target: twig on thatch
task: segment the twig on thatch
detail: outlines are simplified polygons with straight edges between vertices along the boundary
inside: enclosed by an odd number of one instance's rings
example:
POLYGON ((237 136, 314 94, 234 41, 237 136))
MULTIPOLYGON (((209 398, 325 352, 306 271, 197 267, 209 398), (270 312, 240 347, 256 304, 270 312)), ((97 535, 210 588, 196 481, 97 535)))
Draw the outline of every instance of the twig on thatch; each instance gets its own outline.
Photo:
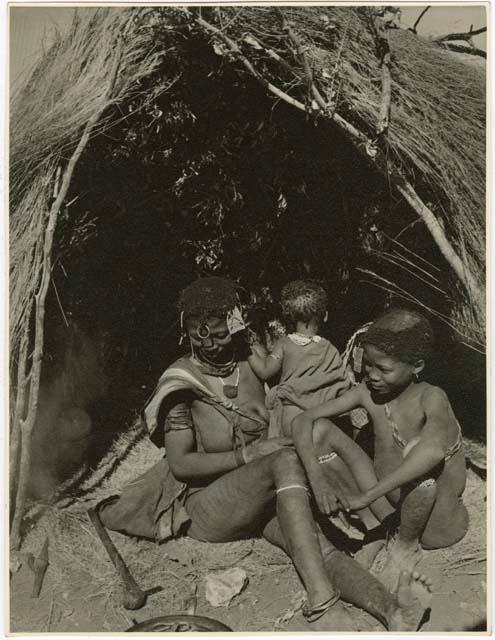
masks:
POLYGON ((284 14, 280 9, 276 8, 275 11, 280 21, 282 29, 288 36, 296 50, 296 54, 302 65, 306 82, 307 97, 308 105, 311 101, 310 97, 313 93, 320 107, 324 108, 325 102, 320 95, 320 101, 317 97, 320 93, 317 91, 315 92, 316 87, 314 86, 313 75, 301 39, 297 37, 287 21, 284 14))
POLYGON ((293 98, 268 81, 254 68, 252 64, 242 52, 236 43, 216 27, 208 22, 199 15, 194 19, 201 27, 220 38, 229 48, 232 54, 241 61, 250 74, 268 90, 282 100, 303 111, 306 112, 307 110, 304 104, 293 98))
POLYGON ((478 56, 486 59, 487 55, 486 51, 477 48, 471 43, 467 46, 452 43, 448 42, 442 42, 438 44, 449 50, 459 53, 464 53, 469 55, 478 56))
POLYGON ((473 31, 473 24, 468 32, 452 33, 434 37, 431 41, 438 45, 447 47, 449 49, 464 53, 468 53, 472 55, 477 55, 486 59, 486 51, 479 49, 475 46, 472 38, 487 31, 487 27, 483 27, 473 31), (450 44, 452 42, 456 42, 463 41, 467 43, 469 47, 465 47, 460 45, 450 44))
POLYGON ((430 6, 426 6, 421 12, 415 22, 412 28, 409 29, 412 33, 417 34, 417 28, 421 20, 431 7, 430 6))
POLYGON ((31 368, 32 377, 29 392, 28 412, 26 418, 19 422, 21 435, 20 446, 19 478, 11 536, 11 547, 15 550, 19 550, 21 543, 21 522, 24 512, 29 475, 31 464, 31 435, 36 420, 39 398, 39 388, 44 347, 44 329, 45 301, 51 277, 53 239, 58 215, 68 191, 74 170, 96 124, 103 112, 108 106, 118 73, 121 54, 121 42, 119 37, 117 43, 117 49, 109 78, 108 86, 102 97, 101 104, 88 120, 78 144, 67 165, 60 188, 50 210, 48 221, 44 236, 43 245, 42 272, 38 291, 35 295, 35 339, 31 368))
POLYGON ((381 72, 381 92, 379 113, 376 130, 378 136, 385 134, 388 129, 389 125, 391 102, 391 75, 390 71, 391 59, 391 54, 387 31, 387 24, 380 16, 380 15, 369 8, 366 13, 370 29, 375 42, 376 54, 380 62, 381 72))
POLYGON ((408 181, 404 179, 396 185, 397 189, 408 203, 418 214, 423 220, 441 252, 469 293, 481 304, 484 297, 482 289, 467 266, 460 258, 447 238, 443 228, 436 217, 430 209, 424 204, 408 181))
POLYGON ((371 249, 371 253, 375 254, 384 260, 404 270, 411 275, 440 293, 444 296, 448 296, 445 291, 428 280, 422 277, 407 266, 408 265, 418 269, 429 276, 429 274, 415 265, 415 264, 403 258, 397 254, 391 254, 387 252, 371 249))
POLYGON ((423 262, 424 264, 440 273, 441 271, 439 267, 433 264, 397 240, 400 234, 399 234, 393 238, 387 235, 388 234, 383 234, 385 237, 395 244, 399 246, 408 253, 412 255, 417 259, 423 262))
POLYGON ((383 135, 388 130, 390 117, 391 103, 391 74, 390 70, 391 60, 391 54, 388 42, 388 38, 384 37, 382 40, 386 49, 381 60, 382 82, 380 108, 377 129, 377 135, 383 135))
MULTIPOLYGON (((469 293, 482 306, 484 297, 483 291, 468 267, 461 259, 446 236, 443 228, 434 214, 421 199, 412 186, 396 167, 389 165, 389 161, 379 149, 362 133, 338 114, 334 113, 331 119, 344 131, 367 161, 373 164, 387 177, 392 173, 396 189, 416 213, 420 216, 441 252, 469 293), (374 153, 369 153, 372 148, 374 153)), ((243 55, 235 42, 201 17, 197 17, 196 22, 202 27, 221 38, 235 56, 239 58, 254 77, 259 81, 270 91, 288 103, 303 111, 307 112, 308 108, 304 104, 288 95, 268 81, 256 70, 248 59, 243 55)), ((326 102, 322 103, 313 90, 318 107, 325 113, 327 109, 326 102)))
POLYGON ((423 308, 431 314, 440 319, 462 337, 470 342, 466 346, 482 354, 486 353, 482 350, 484 345, 475 341, 472 337, 468 336, 464 333, 446 316, 426 305, 411 294, 392 282, 370 270, 357 267, 356 270, 384 282, 386 286, 376 282, 365 280, 362 281, 398 297, 413 303, 423 308))
POLYGON ((452 41, 463 41, 470 42, 473 37, 481 34, 487 32, 487 26, 474 30, 472 24, 468 32, 452 33, 446 34, 432 38, 432 42, 439 43, 447 42, 452 41))
POLYGON ((52 278, 52 283, 54 291, 56 296, 57 302, 61 312, 62 317, 67 328, 68 326, 69 328, 69 323, 68 321, 62 305, 56 284, 54 278, 52 278))

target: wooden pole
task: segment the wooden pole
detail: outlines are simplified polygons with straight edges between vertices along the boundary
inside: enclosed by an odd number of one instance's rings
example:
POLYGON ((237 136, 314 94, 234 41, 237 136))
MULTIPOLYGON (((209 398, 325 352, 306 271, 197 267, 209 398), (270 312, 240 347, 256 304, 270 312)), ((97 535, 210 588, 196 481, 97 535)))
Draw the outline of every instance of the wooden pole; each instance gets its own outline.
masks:
POLYGON ((25 317, 21 337, 18 355, 17 374, 17 385, 14 414, 10 436, 10 444, 9 451, 10 455, 9 466, 9 481, 10 511, 12 515, 15 502, 15 493, 19 464, 19 458, 21 434, 21 422, 25 414, 27 390, 29 379, 26 373, 27 368, 30 322, 32 304, 32 300, 25 317))
POLYGON ((109 84, 98 108, 88 120, 78 144, 69 161, 65 170, 59 192, 51 207, 44 236, 42 260, 42 272, 40 286, 35 296, 35 327, 34 348, 30 372, 29 400, 27 414, 25 419, 20 420, 20 446, 19 479, 10 539, 11 550, 18 551, 21 544, 21 523, 24 512, 31 464, 31 437, 37 415, 42 361, 44 352, 44 332, 45 302, 51 278, 51 258, 54 234, 59 213, 68 192, 74 170, 97 122, 108 105, 109 101, 116 79, 120 62, 121 52, 120 38, 117 43, 117 49, 109 78, 109 84))

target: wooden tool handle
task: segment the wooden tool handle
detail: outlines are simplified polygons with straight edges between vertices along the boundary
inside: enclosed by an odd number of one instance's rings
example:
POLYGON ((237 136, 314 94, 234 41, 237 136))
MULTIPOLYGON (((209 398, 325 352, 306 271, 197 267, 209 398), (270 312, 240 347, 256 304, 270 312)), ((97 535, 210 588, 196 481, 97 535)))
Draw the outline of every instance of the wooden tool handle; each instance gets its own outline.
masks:
POLYGON ((140 588, 135 581, 121 556, 115 546, 102 523, 96 510, 89 508, 88 515, 97 533, 120 577, 123 587, 123 605, 126 609, 131 610, 139 609, 143 606, 146 600, 146 595, 140 588))

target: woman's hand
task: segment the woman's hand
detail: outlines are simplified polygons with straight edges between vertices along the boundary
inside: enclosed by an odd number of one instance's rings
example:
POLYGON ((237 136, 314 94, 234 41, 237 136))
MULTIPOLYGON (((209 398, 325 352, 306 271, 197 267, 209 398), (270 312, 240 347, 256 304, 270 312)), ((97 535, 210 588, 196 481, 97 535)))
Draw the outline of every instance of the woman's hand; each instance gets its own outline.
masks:
POLYGON ((248 463, 272 453, 282 448, 293 447, 292 441, 290 438, 282 437, 272 438, 265 440, 261 440, 250 444, 243 449, 243 456, 247 464, 248 463))

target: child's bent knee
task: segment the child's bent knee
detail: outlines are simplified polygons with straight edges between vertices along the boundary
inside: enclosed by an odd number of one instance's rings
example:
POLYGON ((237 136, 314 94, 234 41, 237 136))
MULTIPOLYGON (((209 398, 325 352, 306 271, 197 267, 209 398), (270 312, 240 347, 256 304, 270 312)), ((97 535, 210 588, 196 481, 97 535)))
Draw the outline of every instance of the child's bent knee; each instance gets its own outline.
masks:
POLYGON ((325 418, 321 418, 316 420, 313 425, 313 439, 315 446, 327 449, 332 449, 340 444, 342 432, 336 424, 325 418))

